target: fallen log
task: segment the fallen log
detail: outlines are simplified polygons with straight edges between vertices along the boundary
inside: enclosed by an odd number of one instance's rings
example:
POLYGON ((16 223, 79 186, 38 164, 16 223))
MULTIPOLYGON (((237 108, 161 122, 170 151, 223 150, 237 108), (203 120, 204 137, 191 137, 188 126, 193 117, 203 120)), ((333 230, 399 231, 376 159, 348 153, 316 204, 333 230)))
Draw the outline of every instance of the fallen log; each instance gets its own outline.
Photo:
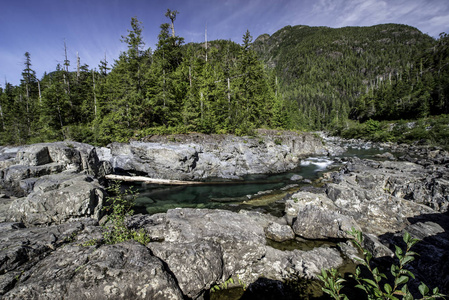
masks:
POLYGON ((177 180, 161 179, 153 178, 142 176, 129 176, 121 175, 109 174, 105 176, 105 178, 111 180, 117 180, 129 182, 137 182, 152 183, 156 184, 175 185, 190 185, 211 184, 207 182, 193 181, 185 181, 177 180))

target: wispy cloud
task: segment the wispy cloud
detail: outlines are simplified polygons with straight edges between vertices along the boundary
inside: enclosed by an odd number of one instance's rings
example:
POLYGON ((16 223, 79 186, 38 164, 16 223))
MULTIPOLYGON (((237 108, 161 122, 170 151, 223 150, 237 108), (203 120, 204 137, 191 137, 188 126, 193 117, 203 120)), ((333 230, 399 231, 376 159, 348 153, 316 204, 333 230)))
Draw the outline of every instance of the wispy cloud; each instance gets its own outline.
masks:
POLYGON ((449 30, 449 2, 445 0, 363 0, 318 0, 313 6, 314 23, 321 22, 332 27, 355 26, 365 26, 386 23, 398 23, 405 24, 417 27, 425 33, 435 36, 441 31, 445 31, 449 30))

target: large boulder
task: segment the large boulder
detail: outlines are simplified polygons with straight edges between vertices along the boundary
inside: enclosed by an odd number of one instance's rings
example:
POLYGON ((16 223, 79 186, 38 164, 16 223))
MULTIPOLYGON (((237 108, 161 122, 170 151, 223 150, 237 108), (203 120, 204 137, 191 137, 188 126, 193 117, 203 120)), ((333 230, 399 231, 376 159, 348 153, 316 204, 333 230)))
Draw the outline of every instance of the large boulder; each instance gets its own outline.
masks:
POLYGON ((81 175, 63 176, 53 175, 34 183, 34 189, 27 197, 15 199, 9 204, 5 219, 9 221, 18 222, 22 222, 28 225, 38 225, 59 224, 70 220, 87 217, 91 217, 98 220, 101 218, 104 198, 104 192, 97 180, 88 175, 81 175))
MULTIPOLYGON (((82 231, 90 227, 96 227, 97 223, 91 219, 85 219, 76 222, 68 223, 46 227, 25 228, 24 224, 20 223, 0 223, 0 238, 1 242, 0 249, 0 297, 13 288, 25 270, 29 270, 39 261, 48 255, 56 249, 65 245, 74 240, 77 235, 82 231)), ((90 238, 95 237, 92 234, 90 238)))
POLYGON ((307 239, 345 239, 350 238, 350 234, 347 233, 353 228, 360 229, 358 225, 353 218, 339 213, 335 211, 327 211, 317 206, 307 206, 299 212, 293 226, 293 230, 297 235, 307 239))
POLYGON ((199 298, 203 293, 211 288, 215 283, 219 282, 222 277, 223 267, 223 255, 221 247, 217 243, 205 241, 200 242, 180 243, 167 242, 169 243, 151 243, 148 245, 154 255, 158 257, 165 262, 170 270, 176 278, 180 288, 185 296, 194 299, 199 298))
MULTIPOLYGON (((175 275, 184 294, 193 298, 199 298, 205 290, 216 284, 220 284, 232 277, 237 278, 248 285, 262 276, 280 281, 289 280, 299 277, 306 277, 315 278, 322 268, 339 267, 343 262, 336 249, 323 248, 311 253, 307 251, 281 251, 266 245, 266 233, 264 229, 275 226, 272 218, 265 219, 246 212, 241 213, 219 210, 197 209, 174 209, 162 214, 133 216, 129 221, 129 226, 133 228, 144 228, 155 242, 147 245, 154 254, 166 262, 169 269, 175 275)), ((288 226, 275 223, 281 226, 288 226)))
POLYGON ((296 168, 300 158, 307 155, 327 153, 320 137, 310 134, 299 134, 291 132, 263 132, 257 137, 239 137, 231 135, 204 135, 200 134, 180 135, 165 137, 153 137, 144 142, 133 141, 128 144, 112 143, 106 148, 99 149, 100 160, 110 161, 115 173, 137 174, 157 178, 184 180, 199 180, 207 178, 215 178, 238 179, 247 174, 270 173, 277 173, 296 168))
POLYGON ((111 245, 104 245, 98 248, 92 247, 85 247, 73 244, 61 247, 39 261, 29 270, 20 275, 18 281, 13 288, 1 298, 6 299, 123 299, 184 299, 182 293, 179 289, 174 278, 166 270, 162 261, 152 255, 149 249, 133 240, 119 244, 111 245))
POLYGON ((54 143, 45 143, 37 144, 15 148, 2 149, 0 157, 0 182, 3 190, 16 197, 23 197, 29 194, 32 190, 32 183, 38 178, 47 175, 63 173, 81 173, 99 177, 107 173, 107 165, 100 162, 96 153, 96 148, 90 145, 76 142, 56 142, 54 143))

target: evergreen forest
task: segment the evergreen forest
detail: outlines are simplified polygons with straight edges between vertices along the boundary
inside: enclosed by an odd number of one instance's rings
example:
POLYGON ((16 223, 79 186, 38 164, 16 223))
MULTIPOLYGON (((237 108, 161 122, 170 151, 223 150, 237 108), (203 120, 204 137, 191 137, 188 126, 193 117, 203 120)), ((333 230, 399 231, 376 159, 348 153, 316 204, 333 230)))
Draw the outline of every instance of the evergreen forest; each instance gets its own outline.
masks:
POLYGON ((21 144, 62 140, 71 140, 103 145, 115 141, 123 142, 153 134, 185 133, 189 132, 251 134, 257 127, 296 130, 335 130, 340 133, 356 124, 371 124, 378 121, 425 118, 449 113, 449 35, 442 33, 437 40, 408 25, 387 24, 368 27, 348 27, 335 29, 326 27, 288 26, 271 35, 261 35, 253 42, 250 32, 243 33, 241 44, 226 40, 184 44, 184 39, 175 33, 176 11, 166 10, 167 23, 161 24, 156 49, 147 48, 142 37, 143 24, 132 17, 128 33, 119 40, 128 47, 111 64, 106 57, 95 68, 81 63, 79 56, 74 66, 67 58, 67 49, 64 43, 65 61, 39 79, 32 67, 32 56, 28 51, 24 55, 24 66, 20 85, 14 86, 6 82, 0 89, 0 144, 21 144))

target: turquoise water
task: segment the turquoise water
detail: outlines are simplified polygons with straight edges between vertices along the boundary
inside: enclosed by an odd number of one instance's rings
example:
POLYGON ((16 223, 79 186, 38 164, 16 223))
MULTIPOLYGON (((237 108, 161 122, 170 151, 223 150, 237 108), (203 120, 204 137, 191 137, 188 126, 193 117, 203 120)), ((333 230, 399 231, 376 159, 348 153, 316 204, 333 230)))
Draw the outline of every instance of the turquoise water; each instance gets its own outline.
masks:
POLYGON ((344 154, 338 157, 311 157, 303 159, 295 170, 279 174, 268 174, 250 175, 239 181, 212 183, 203 185, 181 186, 160 185, 139 183, 132 186, 137 189, 139 195, 136 202, 135 213, 153 214, 164 212, 171 209, 180 207, 222 209, 237 211, 242 209, 255 210, 277 216, 282 216, 284 209, 283 198, 289 194, 293 193, 306 186, 313 185, 315 180, 319 178, 322 173, 338 167, 342 158, 347 157, 371 158, 385 151, 383 149, 369 148, 360 148, 348 148, 344 154), (304 179, 298 180, 291 180, 293 175, 300 175, 304 179))
POLYGON ((285 173, 277 174, 270 174, 248 175, 242 180, 238 181, 214 183, 202 185, 182 186, 176 186, 149 184, 142 183, 133 185, 137 190, 139 195, 136 201, 135 212, 152 214, 156 213, 165 212, 169 209, 180 207, 223 209, 237 211, 241 209, 256 209, 262 212, 269 213, 276 215, 282 215, 283 209, 282 199, 289 193, 292 193, 307 185, 312 181, 318 179, 321 173, 333 165, 333 161, 325 157, 310 157, 302 161, 298 168, 285 173), (300 175, 304 179, 298 180, 290 180, 295 175, 300 175), (309 181, 304 183, 305 179, 309 181))

